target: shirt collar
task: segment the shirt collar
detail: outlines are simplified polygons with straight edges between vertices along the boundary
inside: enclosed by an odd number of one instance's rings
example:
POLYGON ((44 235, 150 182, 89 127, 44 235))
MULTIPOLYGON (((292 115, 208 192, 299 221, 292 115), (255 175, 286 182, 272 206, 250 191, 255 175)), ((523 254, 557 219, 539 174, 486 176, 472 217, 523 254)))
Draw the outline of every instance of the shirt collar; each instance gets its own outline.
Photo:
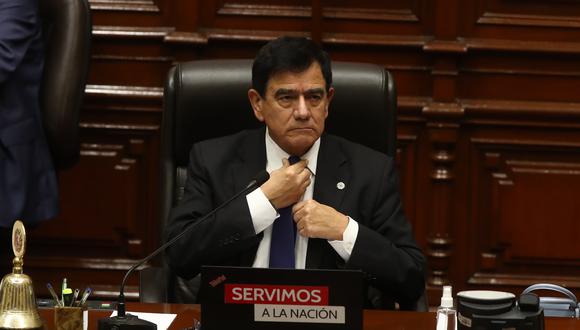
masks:
MULTIPOLYGON (((267 161, 267 170, 270 174, 274 170, 280 168, 282 165, 282 158, 288 158, 290 155, 278 146, 269 134, 268 128, 266 127, 265 141, 267 161)), ((316 175, 317 161, 320 144, 320 137, 314 143, 310 149, 303 155, 299 158, 308 160, 308 168, 312 174, 316 175)))

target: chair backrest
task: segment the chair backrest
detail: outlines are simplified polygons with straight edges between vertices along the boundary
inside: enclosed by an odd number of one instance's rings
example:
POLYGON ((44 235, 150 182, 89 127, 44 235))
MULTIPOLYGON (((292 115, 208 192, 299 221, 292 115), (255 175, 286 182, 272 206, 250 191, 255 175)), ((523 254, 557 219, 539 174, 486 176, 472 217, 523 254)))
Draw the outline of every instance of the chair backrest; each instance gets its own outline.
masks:
MULTIPOLYGON (((252 60, 204 60, 178 64, 169 71, 165 86, 163 123, 162 127, 161 202, 161 217, 165 222, 171 209, 182 196, 190 148, 194 142, 235 133, 244 129, 262 125, 254 116, 246 94, 251 85, 251 72, 252 60)), ((358 63, 334 62, 332 68, 335 93, 326 123, 326 131, 370 147, 391 156, 395 156, 396 132, 396 94, 394 81, 390 73, 378 65, 358 63)), ((174 302, 185 302, 187 296, 194 300, 195 290, 173 277, 168 286, 170 291, 172 286, 180 286, 179 292, 170 293, 168 298, 174 302)))
POLYGON ((41 0, 39 2, 43 25, 45 56, 44 72, 41 87, 41 107, 45 132, 54 162, 57 169, 69 168, 77 162, 80 153, 79 130, 79 116, 82 99, 84 92, 90 56, 90 45, 92 26, 89 6, 87 0, 41 0))
MULTIPOLYGON (((246 94, 251 85, 251 72, 252 60, 204 60, 178 64, 170 70, 165 84, 162 135, 162 211, 161 215, 164 220, 179 199, 184 184, 185 174, 190 149, 193 143, 207 139, 232 134, 246 128, 258 127, 262 125, 254 116, 246 94)), ((346 138, 390 155, 394 157, 396 140, 396 94, 394 81, 390 73, 378 65, 358 63, 334 62, 332 67, 335 96, 330 106, 328 118, 326 122, 326 131, 346 138)))

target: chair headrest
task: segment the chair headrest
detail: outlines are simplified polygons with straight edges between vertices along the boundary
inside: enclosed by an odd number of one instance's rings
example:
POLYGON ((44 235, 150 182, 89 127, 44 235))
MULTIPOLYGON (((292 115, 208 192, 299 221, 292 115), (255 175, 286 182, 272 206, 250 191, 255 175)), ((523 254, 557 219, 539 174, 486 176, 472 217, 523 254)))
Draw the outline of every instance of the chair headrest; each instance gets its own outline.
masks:
MULTIPOLYGON (((164 132, 173 131, 173 157, 177 166, 186 166, 189 149, 194 142, 235 133, 243 129, 258 127, 262 125, 254 116, 246 93, 251 86, 251 60, 204 60, 179 64, 171 70, 165 88, 164 132)), ((357 63, 334 62, 332 67, 335 92, 326 123, 326 132, 335 134, 393 156, 395 151, 396 94, 393 79, 383 67, 377 65, 357 63)))

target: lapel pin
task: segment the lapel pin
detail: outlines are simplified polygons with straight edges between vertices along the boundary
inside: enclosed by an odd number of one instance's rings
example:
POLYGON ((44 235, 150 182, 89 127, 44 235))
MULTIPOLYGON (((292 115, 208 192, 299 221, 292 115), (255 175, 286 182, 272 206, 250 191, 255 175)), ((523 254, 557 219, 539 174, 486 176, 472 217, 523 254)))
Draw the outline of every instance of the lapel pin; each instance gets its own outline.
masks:
POLYGON ((345 184, 342 182, 338 182, 336 186, 339 190, 343 190, 345 188, 345 184))

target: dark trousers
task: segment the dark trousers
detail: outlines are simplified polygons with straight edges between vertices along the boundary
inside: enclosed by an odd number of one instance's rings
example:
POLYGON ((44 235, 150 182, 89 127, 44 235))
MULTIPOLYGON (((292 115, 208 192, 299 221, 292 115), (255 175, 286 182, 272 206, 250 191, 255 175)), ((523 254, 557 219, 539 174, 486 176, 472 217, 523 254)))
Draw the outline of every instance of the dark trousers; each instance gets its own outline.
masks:
POLYGON ((14 257, 11 240, 12 238, 12 228, 0 227, 0 276, 3 276, 8 273, 12 272, 12 261, 14 257))

